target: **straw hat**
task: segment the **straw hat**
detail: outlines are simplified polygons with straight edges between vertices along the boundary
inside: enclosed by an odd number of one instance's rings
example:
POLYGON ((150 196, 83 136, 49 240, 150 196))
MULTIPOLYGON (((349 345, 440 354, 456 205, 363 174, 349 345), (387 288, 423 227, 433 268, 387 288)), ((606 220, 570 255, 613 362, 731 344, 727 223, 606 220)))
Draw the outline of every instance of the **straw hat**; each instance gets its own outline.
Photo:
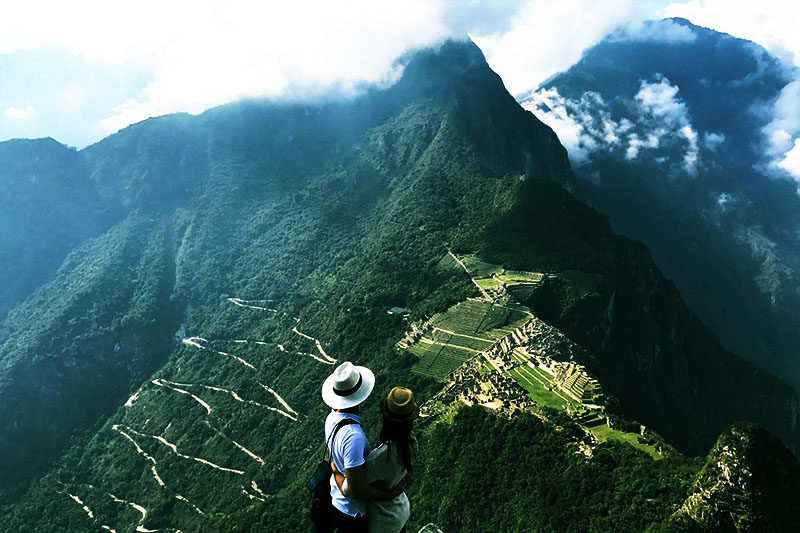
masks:
POLYGON ((334 409, 346 409, 360 404, 370 395, 375 383, 374 373, 366 367, 354 365, 350 362, 344 362, 324 381, 322 389, 322 397, 324 402, 334 409))
POLYGON ((413 392, 409 389, 401 387, 396 387, 391 390, 386 398, 381 401, 380 406, 384 416, 390 420, 399 422, 412 421, 418 417, 419 413, 419 408, 413 397, 413 392))

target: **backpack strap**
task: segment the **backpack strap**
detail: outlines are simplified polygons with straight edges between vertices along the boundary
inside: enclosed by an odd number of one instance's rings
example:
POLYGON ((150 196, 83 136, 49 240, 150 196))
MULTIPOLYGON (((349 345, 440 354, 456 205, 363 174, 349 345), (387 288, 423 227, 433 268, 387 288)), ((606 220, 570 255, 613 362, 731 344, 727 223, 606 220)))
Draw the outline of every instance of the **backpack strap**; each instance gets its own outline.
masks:
POLYGON ((349 418, 345 418, 338 422, 335 427, 332 433, 327 442, 326 450, 323 454, 323 460, 327 460, 329 463, 332 458, 330 454, 331 446, 335 439, 335 437, 339 430, 344 426, 353 424, 360 425, 360 422, 349 418))

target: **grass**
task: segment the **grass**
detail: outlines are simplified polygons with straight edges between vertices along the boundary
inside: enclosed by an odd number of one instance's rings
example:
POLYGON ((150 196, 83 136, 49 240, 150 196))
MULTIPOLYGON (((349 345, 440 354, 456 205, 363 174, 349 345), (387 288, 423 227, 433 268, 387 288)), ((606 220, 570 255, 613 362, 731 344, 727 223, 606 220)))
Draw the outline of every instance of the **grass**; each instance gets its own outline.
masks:
POLYGON ((529 318, 530 314, 513 307, 495 305, 488 301, 467 300, 452 307, 445 312, 434 316, 431 320, 431 325, 435 328, 425 336, 436 344, 421 342, 411 347, 410 351, 420 359, 414 367, 415 372, 440 379, 444 379, 459 366, 478 352, 489 348, 492 343, 524 324, 529 318))
MULTIPOLYGON (((525 307, 518 305, 495 305, 490 302, 467 300, 452 307, 445 312, 434 316, 430 322, 436 329, 427 336, 437 344, 417 344, 408 350, 420 359, 414 367, 414 372, 443 380, 466 361, 475 356, 475 350, 484 350, 497 340, 523 325, 531 316, 525 307)), ((532 400, 541 406, 573 412, 584 411, 589 414, 583 404, 561 392, 552 384, 552 376, 540 369, 524 365, 507 372, 527 393, 532 400)), ((538 283, 545 277, 543 273, 506 270, 498 265, 483 262, 474 255, 465 255, 460 258, 478 285, 485 290, 500 289, 502 281, 511 290, 515 285, 538 283)), ((588 428, 600 443, 612 440, 627 443, 657 459, 662 458, 653 446, 640 443, 637 434, 627 433, 610 428, 605 422, 588 428)), ((560 275, 574 285, 592 289, 601 281, 597 276, 568 270, 560 275)), ((477 370, 482 374, 488 374, 496 370, 482 357, 477 370)), ((528 358, 524 352, 516 350, 510 355, 515 362, 525 362, 528 358)), ((584 421, 589 424, 597 424, 602 418, 599 411, 597 415, 588 418, 584 421)), ((451 417, 457 411, 458 405, 445 407, 451 417)))
POLYGON ((611 428, 606 424, 588 428, 595 436, 599 442, 605 442, 611 440, 627 443, 647 453, 656 460, 664 458, 653 446, 644 444, 639 442, 637 434, 624 432, 611 428))
POLYGON ((480 359, 478 368, 478 372, 481 374, 489 374, 494 371, 494 369, 485 359, 481 358, 480 359))
POLYGON ((499 289, 502 287, 499 281, 493 278, 476 278, 475 281, 479 286, 486 290, 495 289, 499 289))
POLYGON ((468 254, 460 258, 469 271, 471 276, 475 278, 490 278, 494 274, 498 274, 503 270, 501 266, 488 263, 482 261, 472 254, 468 254))
MULTIPOLYGON (((580 408, 581 404, 568 397, 547 389, 544 384, 550 382, 542 371, 525 366, 508 372, 528 393, 529 397, 540 405, 561 410, 567 405, 574 409, 580 408)), ((657 460, 662 458, 655 447, 639 442, 637 434, 623 432, 612 428, 605 424, 585 428, 597 438, 598 442, 605 442, 609 440, 613 440, 626 443, 649 454, 653 458, 657 460)))
POLYGON ((565 406, 577 407, 579 404, 572 399, 566 396, 552 390, 548 390, 545 380, 532 369, 526 366, 522 366, 507 373, 518 382, 528 393, 529 397, 539 405, 565 411, 565 406))
POLYGON ((498 278, 507 284, 522 283, 533 283, 541 281, 544 276, 542 273, 517 271, 506 270, 499 274, 498 278))
MULTIPOLYGON (((491 339, 481 339, 477 337, 470 337, 458 335, 447 335, 447 341, 439 341, 449 344, 457 345, 474 350, 482 351, 490 347, 495 342, 491 339)), ((441 334, 441 332, 435 334, 443 336, 447 334, 441 334)))

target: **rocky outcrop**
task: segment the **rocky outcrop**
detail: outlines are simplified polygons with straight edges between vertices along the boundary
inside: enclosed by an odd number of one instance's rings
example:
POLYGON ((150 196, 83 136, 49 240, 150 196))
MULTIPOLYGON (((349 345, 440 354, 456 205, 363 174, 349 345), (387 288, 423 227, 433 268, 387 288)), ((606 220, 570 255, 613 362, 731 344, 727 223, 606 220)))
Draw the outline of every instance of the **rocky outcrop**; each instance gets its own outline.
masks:
POLYGON ((712 532, 797 532, 797 522, 794 510, 800 498, 800 464, 790 451, 764 429, 754 424, 738 423, 722 434, 707 458, 705 466, 696 479, 693 492, 669 521, 671 525, 689 529, 712 532))

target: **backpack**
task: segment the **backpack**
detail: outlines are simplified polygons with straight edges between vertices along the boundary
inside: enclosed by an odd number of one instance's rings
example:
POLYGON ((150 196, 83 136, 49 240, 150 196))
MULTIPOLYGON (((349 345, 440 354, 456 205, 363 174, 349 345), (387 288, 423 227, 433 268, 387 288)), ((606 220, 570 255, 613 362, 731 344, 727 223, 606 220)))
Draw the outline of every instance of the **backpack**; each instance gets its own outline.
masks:
POLYGON ((331 466, 331 459, 329 452, 336 435, 340 428, 352 424, 360 424, 355 420, 346 418, 337 423, 328 441, 326 450, 323 454, 323 458, 316 468, 306 485, 311 494, 310 517, 317 533, 331 533, 335 530, 332 521, 332 501, 330 493, 330 486, 328 482, 333 472, 331 466))

